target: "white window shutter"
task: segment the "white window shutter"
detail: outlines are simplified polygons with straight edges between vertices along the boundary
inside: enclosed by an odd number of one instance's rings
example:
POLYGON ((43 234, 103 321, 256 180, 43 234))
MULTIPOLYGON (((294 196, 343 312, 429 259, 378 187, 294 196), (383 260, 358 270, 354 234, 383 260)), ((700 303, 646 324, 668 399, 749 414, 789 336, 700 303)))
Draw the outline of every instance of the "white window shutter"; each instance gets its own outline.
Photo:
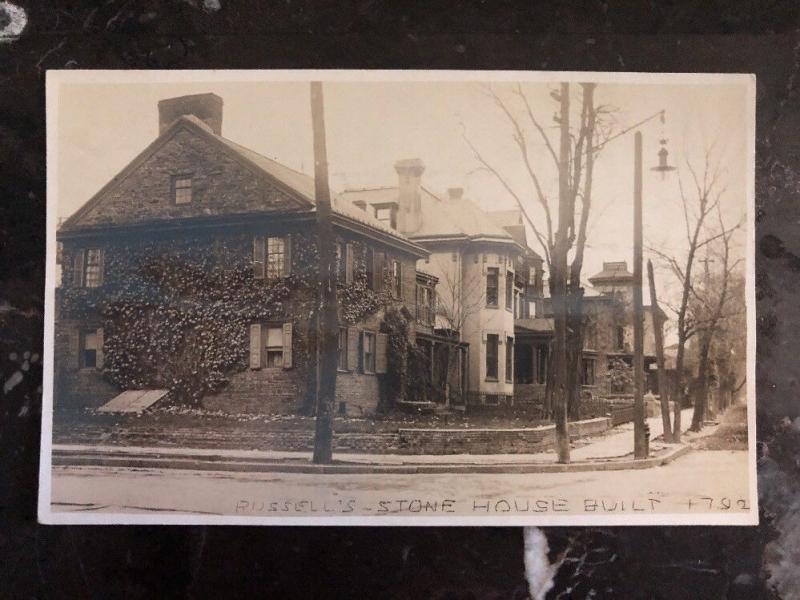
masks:
POLYGON ((387 357, 388 335, 384 333, 378 333, 376 337, 376 373, 382 374, 387 372, 387 357))
POLYGON ((74 257, 73 272, 73 285, 76 287, 82 287, 84 284, 84 249, 76 249, 74 257))
POLYGON ((259 324, 252 324, 250 327, 250 363, 249 365, 251 369, 260 369, 262 362, 261 356, 262 352, 262 326, 259 324))
POLYGON ((291 273, 292 255, 292 239, 290 235, 286 235, 284 239, 284 253, 283 276, 287 276, 291 273))
POLYGON ((347 366, 348 370, 356 371, 358 364, 359 330, 355 327, 348 327, 347 332, 348 339, 347 340, 347 366))
POLYGON ((265 240, 264 236, 258 235, 253 237, 253 271, 255 279, 264 279, 265 275, 265 240))
POLYGON ((292 355, 292 322, 287 322, 283 324, 283 368, 286 369, 292 368, 293 364, 292 355))
POLYGON ((353 246, 352 243, 347 243, 345 247, 345 284, 352 284, 353 280, 354 260, 353 246))
POLYGON ((96 333, 96 367, 98 370, 102 370, 104 365, 104 350, 103 352, 104 339, 103 334, 104 336, 103 328, 97 328, 96 333))

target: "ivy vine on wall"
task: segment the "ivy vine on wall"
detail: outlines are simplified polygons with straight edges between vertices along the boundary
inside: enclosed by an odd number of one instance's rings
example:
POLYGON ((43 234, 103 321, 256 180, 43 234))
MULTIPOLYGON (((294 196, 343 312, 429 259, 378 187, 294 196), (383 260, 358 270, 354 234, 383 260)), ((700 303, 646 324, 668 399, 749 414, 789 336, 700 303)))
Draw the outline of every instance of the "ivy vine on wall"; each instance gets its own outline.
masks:
MULTIPOLYGON (((300 234, 293 235, 291 275, 275 280, 267 281, 254 278, 252 266, 252 236, 243 234, 215 239, 197 237, 179 240, 115 241, 105 246, 104 282, 101 288, 65 287, 61 311, 64 318, 100 323, 104 331, 104 376, 123 389, 163 388, 169 390, 174 401, 196 406, 203 396, 220 388, 235 373, 248 369, 249 325, 255 322, 293 321, 293 364, 301 370, 313 361, 313 325, 316 315, 316 280, 317 248, 313 238, 300 234)), ((388 301, 386 295, 370 289, 360 247, 356 253, 353 284, 339 286, 342 323, 353 324, 375 312, 388 301)), ((71 257, 65 252, 65 281, 71 281, 71 257)))

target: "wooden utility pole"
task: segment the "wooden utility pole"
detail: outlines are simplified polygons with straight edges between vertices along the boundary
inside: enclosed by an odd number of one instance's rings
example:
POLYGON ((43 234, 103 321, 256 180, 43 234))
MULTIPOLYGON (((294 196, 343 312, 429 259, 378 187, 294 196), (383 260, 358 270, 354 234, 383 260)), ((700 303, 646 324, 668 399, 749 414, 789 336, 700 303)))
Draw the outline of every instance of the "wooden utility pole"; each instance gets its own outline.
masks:
POLYGON ((310 92, 313 138, 317 237, 319 259, 318 268, 318 311, 317 320, 318 326, 317 339, 318 347, 316 415, 313 463, 328 463, 332 462, 333 418, 336 390, 338 339, 338 310, 334 269, 335 257, 334 238, 331 217, 331 203, 328 174, 322 82, 310 82, 310 92))
POLYGON ((568 394, 567 385, 567 311, 566 298, 568 238, 574 219, 574 203, 570 201, 569 184, 569 176, 571 141, 569 128, 570 92, 568 83, 561 83, 559 96, 560 106, 559 196, 558 227, 555 238, 555 247, 552 256, 551 289, 554 317, 554 348, 553 365, 555 385, 552 390, 554 401, 554 416, 558 462, 567 464, 570 460, 570 449, 569 445, 567 403, 568 394))
POLYGON ((639 459, 646 458, 648 453, 645 428, 644 389, 643 330, 642 273, 643 251, 642 196, 642 134, 637 131, 635 135, 634 196, 634 227, 633 274, 634 279, 633 296, 633 317, 634 347, 633 365, 634 373, 634 458, 639 459))
POLYGON ((673 440, 669 408, 669 384, 666 372, 663 339, 663 323, 660 317, 660 311, 657 298, 652 261, 648 259, 647 265, 651 303, 651 314, 655 340, 655 347, 658 370, 657 374, 663 427, 663 440, 668 443, 673 440))

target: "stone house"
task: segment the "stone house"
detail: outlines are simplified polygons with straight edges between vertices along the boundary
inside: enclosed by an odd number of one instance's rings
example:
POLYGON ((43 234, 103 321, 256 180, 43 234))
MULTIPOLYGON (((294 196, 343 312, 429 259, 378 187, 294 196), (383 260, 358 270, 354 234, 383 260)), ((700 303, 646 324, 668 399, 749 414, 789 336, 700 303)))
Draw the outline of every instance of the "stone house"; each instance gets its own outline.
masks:
MULTIPOLYGON (((99 407, 127 389, 161 389, 210 409, 228 412, 286 413, 312 409, 317 362, 313 318, 316 245, 314 238, 315 196, 313 179, 222 137, 223 100, 214 94, 198 94, 159 101, 159 136, 57 229, 63 280, 56 294, 55 408, 99 407)), ((380 403, 402 396, 403 385, 392 376, 403 371, 401 354, 390 349, 416 342, 417 262, 429 254, 423 247, 383 221, 346 202, 335 201, 332 218, 337 241, 337 268, 342 326, 339 337, 338 409, 345 414, 372 414, 380 403), (402 331, 390 327, 388 315, 408 324, 402 331), (393 345, 392 335, 405 337, 393 345)), ((435 276, 422 276, 425 285, 435 285, 435 276)))
POLYGON ((432 401, 454 405, 504 406, 514 404, 515 322, 533 316, 542 295, 543 261, 527 244, 521 214, 517 211, 487 212, 463 195, 462 188, 450 188, 444 198, 432 193, 420 183, 425 167, 420 159, 405 159, 394 164, 398 179, 397 186, 345 191, 339 198, 382 221, 428 251, 430 255, 418 261, 418 270, 434 276, 437 282, 430 302, 435 302, 435 309, 421 312, 435 317, 428 322, 428 331, 417 335, 418 343, 431 358, 434 379, 449 382, 447 394, 433 394, 432 401), (450 356, 451 360, 441 360, 442 355, 450 356), (453 395, 454 388, 465 392, 453 395))

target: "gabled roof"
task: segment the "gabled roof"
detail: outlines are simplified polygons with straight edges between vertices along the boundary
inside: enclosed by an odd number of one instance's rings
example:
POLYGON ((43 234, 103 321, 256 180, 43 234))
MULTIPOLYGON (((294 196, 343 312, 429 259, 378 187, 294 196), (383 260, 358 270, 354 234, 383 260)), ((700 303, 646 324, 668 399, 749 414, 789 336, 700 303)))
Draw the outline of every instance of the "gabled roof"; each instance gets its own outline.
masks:
MULTIPOLYGON (((315 187, 314 178, 304 173, 297 171, 219 135, 215 134, 207 124, 193 115, 183 115, 177 119, 142 152, 77 211, 62 224, 61 229, 68 230, 78 226, 81 217, 93 208, 114 187, 131 174, 146 160, 165 144, 179 128, 184 128, 203 137, 237 158, 271 183, 276 183, 296 200, 298 211, 315 211, 315 187)), ((382 233, 409 243, 408 238, 384 224, 373 216, 348 202, 339 202, 335 197, 332 202, 332 213, 341 217, 378 230, 382 233)))

